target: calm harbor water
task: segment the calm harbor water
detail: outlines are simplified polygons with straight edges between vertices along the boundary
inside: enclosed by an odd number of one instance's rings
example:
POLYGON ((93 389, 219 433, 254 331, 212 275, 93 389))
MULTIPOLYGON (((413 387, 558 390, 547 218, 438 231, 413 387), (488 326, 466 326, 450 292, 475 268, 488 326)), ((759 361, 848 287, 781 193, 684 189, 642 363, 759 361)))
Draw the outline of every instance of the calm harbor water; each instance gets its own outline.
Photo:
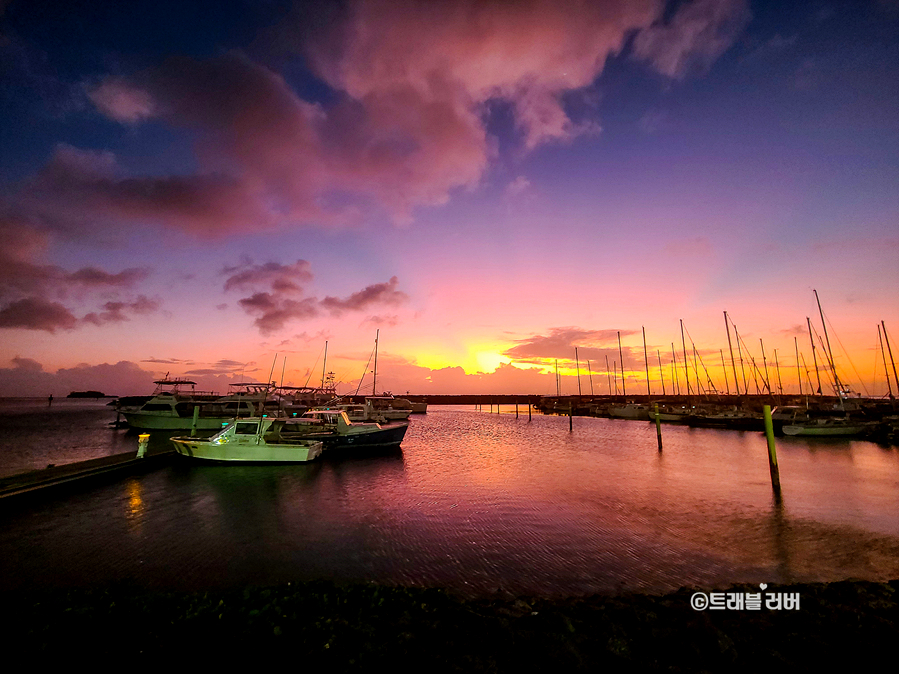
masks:
MULTIPOLYGON (((125 581, 162 589, 202 589, 320 578, 448 587, 473 595, 503 592, 549 596, 628 591, 670 591, 686 585, 721 588, 737 583, 899 579, 899 451, 863 441, 778 439, 783 499, 779 505, 772 497, 763 435, 664 425, 664 452, 658 452, 652 423, 575 417, 573 433, 565 417, 515 415, 513 406, 498 415, 466 408, 435 407, 425 416, 414 416, 401 451, 364 458, 327 457, 308 465, 200 465, 181 460, 154 472, 47 498, 0 504, 0 589, 48 585, 73 586, 125 581)), ((136 434, 108 428, 115 414, 100 401, 10 403, 0 404, 0 475, 136 449, 136 434)), ((153 436, 151 443, 166 444, 166 436, 153 436)))

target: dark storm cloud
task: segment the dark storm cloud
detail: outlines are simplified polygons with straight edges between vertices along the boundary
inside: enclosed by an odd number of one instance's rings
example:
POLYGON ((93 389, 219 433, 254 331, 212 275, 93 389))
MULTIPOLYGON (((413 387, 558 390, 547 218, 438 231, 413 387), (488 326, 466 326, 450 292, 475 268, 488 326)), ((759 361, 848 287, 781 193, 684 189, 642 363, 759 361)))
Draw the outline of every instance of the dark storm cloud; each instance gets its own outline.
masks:
POLYGON ((71 330, 75 328, 78 322, 74 315, 64 306, 57 302, 49 302, 38 297, 29 297, 12 303, 0 310, 0 328, 21 328, 33 330, 42 330, 53 333, 59 329, 71 330))

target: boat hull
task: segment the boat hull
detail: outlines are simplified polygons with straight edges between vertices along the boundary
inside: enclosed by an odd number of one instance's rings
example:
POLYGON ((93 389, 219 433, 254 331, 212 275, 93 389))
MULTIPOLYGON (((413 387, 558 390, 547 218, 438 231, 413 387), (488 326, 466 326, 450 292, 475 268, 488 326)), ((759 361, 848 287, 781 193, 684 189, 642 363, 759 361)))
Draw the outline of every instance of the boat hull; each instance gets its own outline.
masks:
POLYGON ((802 424, 800 425, 785 425, 782 429, 783 434, 789 436, 841 437, 848 437, 861 435, 869 431, 871 427, 871 424, 853 425, 802 424))
POLYGON ((326 451, 335 450, 352 449, 379 448, 400 445, 408 428, 408 423, 383 426, 379 430, 351 433, 342 433, 335 431, 320 431, 312 430, 297 436, 306 439, 316 440, 322 442, 326 451))
MULTIPOLYGON (((191 430, 193 426, 193 417, 182 417, 172 413, 160 413, 135 411, 133 412, 121 412, 126 421, 131 428, 142 430, 191 430)), ((199 416, 196 427, 199 430, 219 430, 228 424, 235 417, 209 417, 199 416)))
POLYGON ((301 463, 312 461, 322 454, 323 446, 321 442, 311 441, 300 443, 273 444, 262 441, 257 442, 249 441, 218 443, 201 439, 176 437, 171 440, 177 452, 181 455, 200 460, 223 462, 241 462, 254 463, 258 462, 301 463))

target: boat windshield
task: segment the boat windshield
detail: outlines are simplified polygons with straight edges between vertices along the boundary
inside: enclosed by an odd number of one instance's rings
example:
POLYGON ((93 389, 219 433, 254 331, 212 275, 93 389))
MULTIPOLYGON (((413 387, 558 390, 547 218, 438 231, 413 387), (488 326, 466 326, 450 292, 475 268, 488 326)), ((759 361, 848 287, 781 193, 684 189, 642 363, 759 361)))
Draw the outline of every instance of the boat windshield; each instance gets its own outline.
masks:
POLYGON ((242 435, 250 435, 258 433, 258 422, 237 422, 235 429, 235 434, 242 435))

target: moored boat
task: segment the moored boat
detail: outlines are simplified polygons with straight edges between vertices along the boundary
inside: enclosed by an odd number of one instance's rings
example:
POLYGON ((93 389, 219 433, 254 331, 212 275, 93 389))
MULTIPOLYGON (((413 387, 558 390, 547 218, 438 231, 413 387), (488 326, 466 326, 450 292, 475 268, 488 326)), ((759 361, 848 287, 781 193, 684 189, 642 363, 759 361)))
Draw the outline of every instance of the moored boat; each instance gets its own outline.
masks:
POLYGON ((183 437, 174 437, 170 439, 179 454, 197 459, 232 462, 305 462, 312 461, 320 455, 324 447, 322 441, 306 438, 282 437, 281 430, 287 420, 282 418, 255 417, 234 420, 228 426, 209 438, 183 437))
POLYGON ((867 421, 857 421, 846 418, 830 417, 810 420, 802 423, 783 425, 782 432, 788 436, 848 437, 864 435, 872 430, 878 424, 867 421))
POLYGON ((306 438, 322 441, 326 450, 335 449, 388 447, 400 445, 408 428, 408 423, 399 423, 382 426, 378 423, 367 423, 350 421, 345 411, 336 409, 309 410, 301 417, 290 419, 280 431, 281 437, 306 438))

